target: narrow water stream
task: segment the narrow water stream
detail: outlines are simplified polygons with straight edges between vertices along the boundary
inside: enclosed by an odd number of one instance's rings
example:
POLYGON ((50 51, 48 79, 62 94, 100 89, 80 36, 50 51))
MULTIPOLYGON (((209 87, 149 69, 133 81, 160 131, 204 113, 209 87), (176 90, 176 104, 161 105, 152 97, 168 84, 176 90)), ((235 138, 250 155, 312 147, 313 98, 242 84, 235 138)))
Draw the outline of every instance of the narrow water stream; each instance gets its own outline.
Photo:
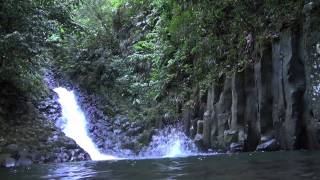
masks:
POLYGON ((66 135, 76 141, 77 144, 87 152, 90 156, 92 160, 111 160, 116 159, 116 157, 100 153, 98 149, 95 145, 90 137, 89 137, 87 129, 87 121, 83 112, 80 107, 77 103, 76 98, 73 91, 69 91, 64 88, 60 87, 53 90, 59 95, 59 102, 62 108, 62 112, 63 118, 62 116, 61 122, 58 123, 60 127, 66 135))

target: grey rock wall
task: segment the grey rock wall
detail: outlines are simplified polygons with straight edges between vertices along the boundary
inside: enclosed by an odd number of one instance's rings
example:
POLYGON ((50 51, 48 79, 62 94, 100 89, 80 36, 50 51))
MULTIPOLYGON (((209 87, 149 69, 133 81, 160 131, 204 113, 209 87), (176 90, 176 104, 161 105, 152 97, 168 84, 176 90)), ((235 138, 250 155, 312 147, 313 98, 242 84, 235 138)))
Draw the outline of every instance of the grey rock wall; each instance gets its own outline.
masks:
MULTIPOLYGON (((301 149, 319 149, 320 111, 320 21, 319 1, 307 1, 303 13, 303 17, 289 26, 284 26, 280 34, 279 38, 264 44, 258 50, 256 62, 247 66, 244 71, 235 73, 230 77, 225 77, 221 78, 221 82, 213 85, 208 91, 207 106, 206 111, 202 118, 196 117, 184 119, 186 130, 190 125, 193 132, 199 145, 206 149, 213 149, 217 151, 231 151, 278 150, 282 149, 286 150, 301 149), (201 123, 201 128, 195 127, 201 123), (195 129, 202 129, 196 132, 195 129)), ((190 108, 184 111, 191 111, 190 108)))

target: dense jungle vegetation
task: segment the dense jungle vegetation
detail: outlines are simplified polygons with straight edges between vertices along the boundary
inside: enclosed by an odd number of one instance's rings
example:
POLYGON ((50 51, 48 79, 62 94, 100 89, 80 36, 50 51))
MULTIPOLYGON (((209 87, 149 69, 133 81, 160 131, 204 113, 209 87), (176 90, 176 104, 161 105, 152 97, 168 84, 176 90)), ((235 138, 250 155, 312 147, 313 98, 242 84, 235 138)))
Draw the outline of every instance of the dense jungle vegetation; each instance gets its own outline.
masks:
POLYGON ((22 92, 38 100, 47 92, 42 77, 47 69, 61 73, 63 78, 71 81, 90 93, 95 94, 107 105, 103 109, 108 115, 123 114, 128 115, 131 120, 145 121, 154 126, 159 118, 171 122, 179 119, 179 115, 185 106, 195 106, 206 95, 208 88, 214 83, 218 83, 220 78, 228 75, 235 71, 242 71, 247 65, 259 61, 261 48, 265 42, 276 40, 282 27, 295 22, 295 17, 299 17, 303 4, 302 0, 224 0, 218 1, 202 0, 25 0, 2 0, 0 6, 0 81, 12 83, 22 92))

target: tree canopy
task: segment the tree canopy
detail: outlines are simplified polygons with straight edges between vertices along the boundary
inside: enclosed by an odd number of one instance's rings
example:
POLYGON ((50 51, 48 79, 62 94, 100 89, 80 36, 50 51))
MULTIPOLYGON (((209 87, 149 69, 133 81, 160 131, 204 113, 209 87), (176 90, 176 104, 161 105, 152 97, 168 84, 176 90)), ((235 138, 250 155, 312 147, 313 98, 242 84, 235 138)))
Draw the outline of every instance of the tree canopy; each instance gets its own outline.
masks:
POLYGON ((106 101, 117 104, 116 110, 106 110, 111 114, 119 111, 130 115, 134 118, 151 119, 155 109, 161 109, 158 113, 176 116, 181 110, 183 104, 195 101, 201 94, 205 94, 210 85, 217 82, 222 75, 228 76, 232 72, 241 71, 249 64, 259 59, 259 46, 266 42, 276 39, 283 25, 292 23, 299 15, 303 0, 286 0, 282 1, 272 0, 225 0, 221 1, 201 0, 74 0, 5 0, 0 2, 0 81, 12 81, 24 91, 29 92, 39 91, 42 87, 41 71, 51 65, 63 73, 65 77, 89 91, 99 95, 106 101), (197 96, 193 96, 195 92, 199 92, 197 96))

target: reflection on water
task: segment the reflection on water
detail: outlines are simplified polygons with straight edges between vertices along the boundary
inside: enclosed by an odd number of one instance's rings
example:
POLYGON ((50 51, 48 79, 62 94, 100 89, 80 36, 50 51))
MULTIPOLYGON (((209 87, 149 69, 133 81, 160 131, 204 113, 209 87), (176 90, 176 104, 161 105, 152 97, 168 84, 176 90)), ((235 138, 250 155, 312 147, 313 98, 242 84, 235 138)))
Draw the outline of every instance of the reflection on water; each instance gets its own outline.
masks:
POLYGON ((264 179, 278 180, 279 179, 320 179, 320 152, 275 152, 271 153, 262 153, 240 154, 226 155, 204 156, 182 158, 139 160, 127 160, 111 161, 89 162, 67 163, 59 164, 39 165, 28 168, 8 169, 0 169, 0 179, 83 179, 135 179, 139 180, 144 179, 241 179, 245 180, 264 179))
POLYGON ((47 179, 58 179, 56 178, 63 179, 73 179, 88 178, 93 177, 98 173, 94 170, 93 170, 91 166, 92 164, 84 162, 79 162, 81 163, 65 164, 60 164, 49 169, 48 175, 43 176, 42 178, 47 179))

